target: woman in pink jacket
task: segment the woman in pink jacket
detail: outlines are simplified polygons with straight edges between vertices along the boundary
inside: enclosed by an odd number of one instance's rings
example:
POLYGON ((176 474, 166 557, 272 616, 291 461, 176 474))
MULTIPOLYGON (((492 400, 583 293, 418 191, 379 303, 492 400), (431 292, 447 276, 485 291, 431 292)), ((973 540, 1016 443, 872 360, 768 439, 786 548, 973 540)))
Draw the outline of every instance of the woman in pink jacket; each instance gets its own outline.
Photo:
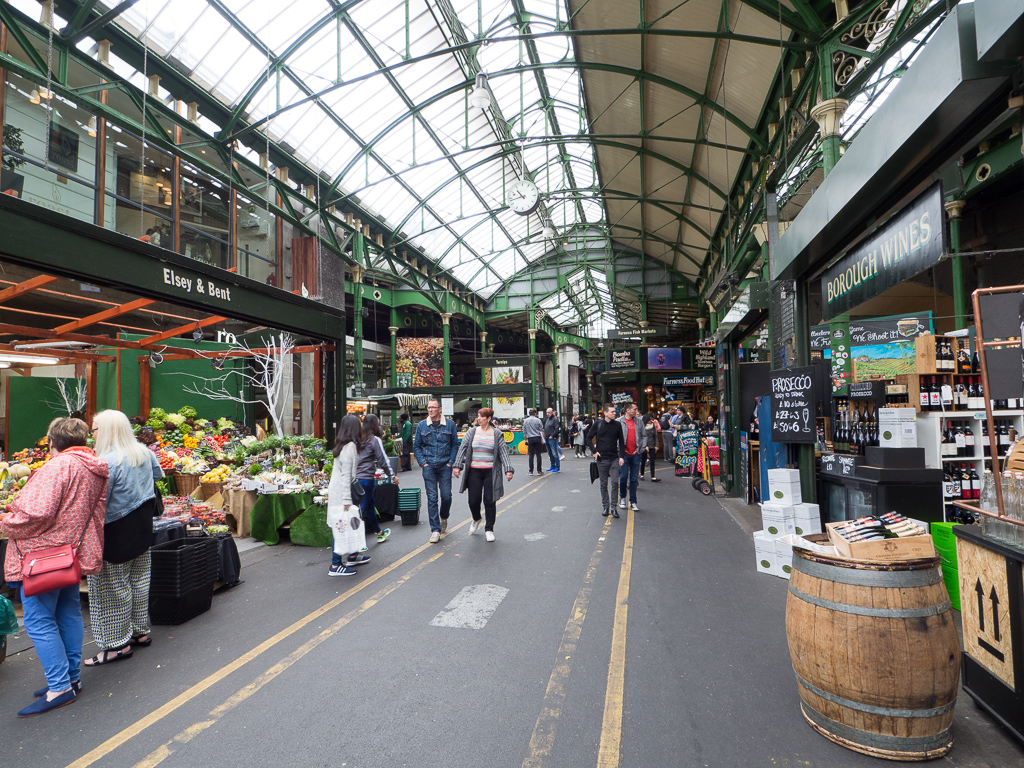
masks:
MULTIPOLYGON (((9 508, 9 513, 0 517, 0 530, 10 538, 4 570, 6 581, 21 586, 24 557, 34 551, 81 542, 77 553, 82 575, 96 574, 102 569, 103 531, 109 470, 107 462, 98 458, 86 445, 90 427, 82 420, 68 418, 54 420, 48 431, 51 460, 34 472, 9 508)), ((25 627, 44 669, 48 686, 36 692, 37 700, 19 712, 18 717, 30 717, 73 703, 79 690, 84 631, 78 584, 27 598, 22 591, 25 627)))

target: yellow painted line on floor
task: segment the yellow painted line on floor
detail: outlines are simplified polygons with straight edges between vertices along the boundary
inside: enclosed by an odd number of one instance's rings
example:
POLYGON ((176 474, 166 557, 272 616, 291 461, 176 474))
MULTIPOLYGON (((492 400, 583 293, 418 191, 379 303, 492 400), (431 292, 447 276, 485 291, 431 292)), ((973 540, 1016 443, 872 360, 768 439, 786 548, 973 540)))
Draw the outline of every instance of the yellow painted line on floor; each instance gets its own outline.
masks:
POLYGON ((634 526, 636 513, 631 510, 628 516, 620 577, 616 595, 616 608, 613 623, 613 632, 601 736, 597 764, 598 768, 616 768, 620 765, 621 751, 622 721, 623 717, 628 605, 634 537, 634 526))
POLYGON ((174 753, 176 746, 185 744, 215 724, 229 712, 255 694, 264 686, 275 679, 317 647, 396 590, 428 565, 436 561, 446 553, 442 550, 411 569, 399 579, 380 590, 333 624, 316 635, 212 710, 209 718, 194 724, 182 731, 142 760, 135 764, 134 768, 154 768, 174 753))
MULTIPOLYGON (((428 543, 420 546, 374 575, 318 608, 266 640, 214 673, 200 681, 165 704, 149 713, 70 764, 67 768, 87 768, 108 755, 116 749, 158 722, 256 658, 355 595, 393 572, 434 545, 428 543)), ((531 481, 500 499, 499 504, 507 501, 544 478, 540 477, 531 481)), ((468 520, 450 529, 455 530, 468 524, 468 520)))
POLYGON ((575 654, 589 606, 594 580, 604 546, 604 540, 609 531, 611 518, 607 518, 600 539, 593 553, 581 586, 574 603, 559 646, 556 663, 549 678, 541 710, 530 741, 528 754, 522 764, 522 768, 544 768, 551 753, 566 694, 565 686, 571 672, 575 654))

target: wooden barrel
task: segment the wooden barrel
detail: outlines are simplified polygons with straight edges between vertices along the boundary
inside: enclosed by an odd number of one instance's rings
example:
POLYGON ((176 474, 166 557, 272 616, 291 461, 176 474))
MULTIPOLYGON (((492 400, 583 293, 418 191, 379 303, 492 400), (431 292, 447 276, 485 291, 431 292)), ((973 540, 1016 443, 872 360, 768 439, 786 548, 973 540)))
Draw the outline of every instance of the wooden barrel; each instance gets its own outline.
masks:
POLYGON ((877 757, 906 761, 934 759, 952 749, 951 721, 959 685, 960 646, 949 599, 942 578, 939 557, 890 564, 832 558, 794 549, 786 616, 787 638, 805 719, 817 732, 849 749, 877 757))

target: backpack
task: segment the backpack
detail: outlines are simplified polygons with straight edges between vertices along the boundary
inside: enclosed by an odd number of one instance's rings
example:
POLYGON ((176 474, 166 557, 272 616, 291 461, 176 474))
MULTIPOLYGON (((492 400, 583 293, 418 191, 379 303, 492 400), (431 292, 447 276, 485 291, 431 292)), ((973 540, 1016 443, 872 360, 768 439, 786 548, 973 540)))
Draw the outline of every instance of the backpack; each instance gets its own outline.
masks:
POLYGON ((668 413, 663 414, 660 420, 661 429, 667 431, 671 429, 670 418, 668 413))

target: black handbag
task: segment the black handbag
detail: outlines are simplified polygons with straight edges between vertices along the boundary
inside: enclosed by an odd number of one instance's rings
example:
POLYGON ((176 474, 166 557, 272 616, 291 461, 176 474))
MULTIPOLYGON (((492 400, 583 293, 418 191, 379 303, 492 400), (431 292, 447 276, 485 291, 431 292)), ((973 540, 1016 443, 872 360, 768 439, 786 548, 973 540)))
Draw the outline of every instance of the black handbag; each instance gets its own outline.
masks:
POLYGON ((153 517, 156 518, 161 517, 164 513, 164 506, 159 486, 154 482, 155 500, 153 506, 153 517))
POLYGON ((365 490, 358 478, 357 480, 352 481, 350 493, 352 504, 357 505, 361 505, 365 495, 365 490))
POLYGON ((599 469, 596 461, 591 461, 589 466, 590 478, 592 485, 595 480, 599 479, 599 469))

